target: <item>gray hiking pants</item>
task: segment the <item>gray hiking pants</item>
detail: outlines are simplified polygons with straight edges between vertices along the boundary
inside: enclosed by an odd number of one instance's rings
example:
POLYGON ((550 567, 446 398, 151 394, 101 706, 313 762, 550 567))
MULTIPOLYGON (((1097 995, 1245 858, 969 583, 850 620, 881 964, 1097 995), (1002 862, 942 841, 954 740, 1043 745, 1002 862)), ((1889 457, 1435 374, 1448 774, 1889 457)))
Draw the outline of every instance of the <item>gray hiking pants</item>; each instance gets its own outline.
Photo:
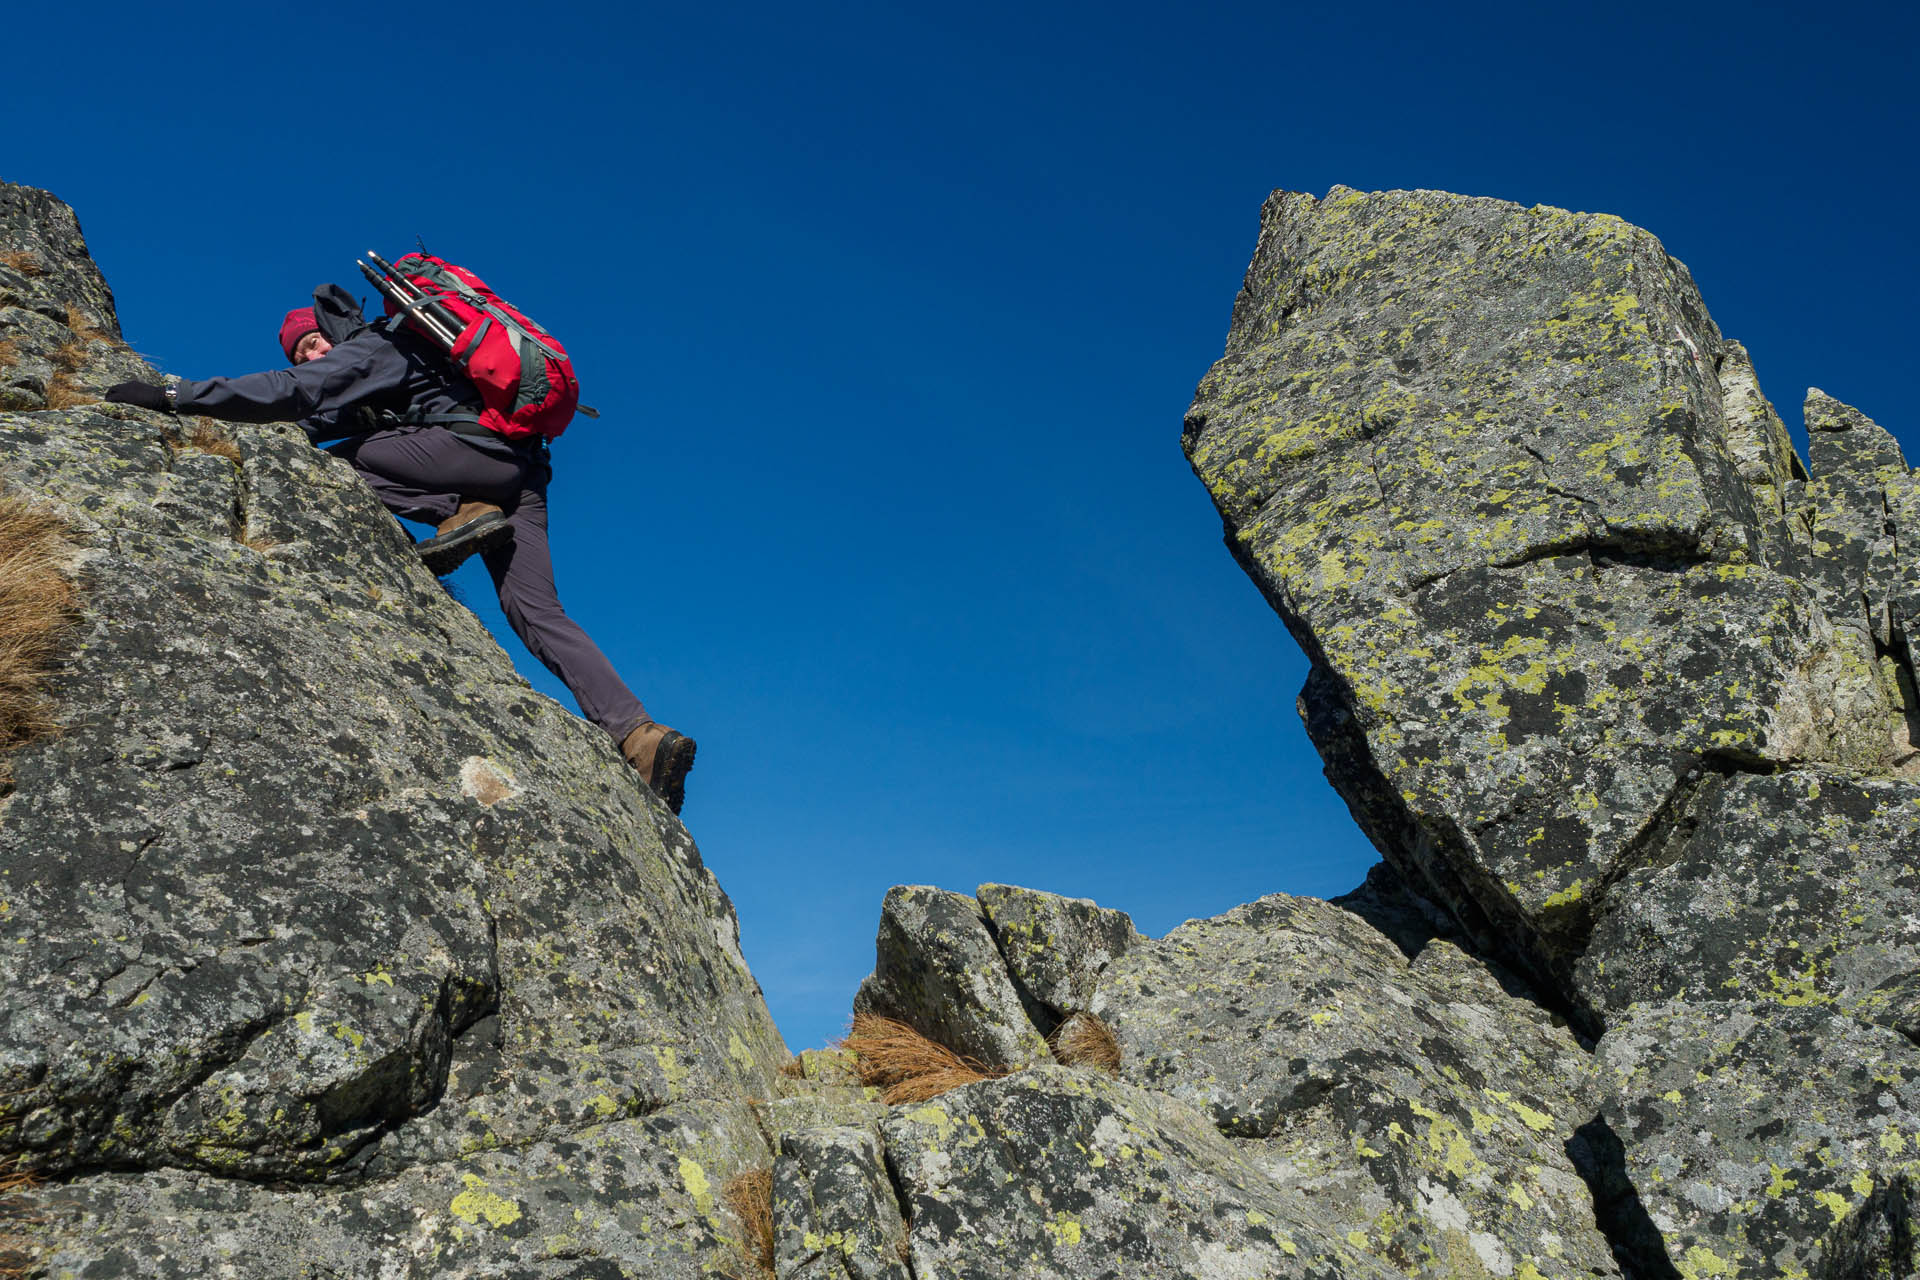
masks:
POLYGON ((508 622, 529 650, 571 690, 584 716, 619 742, 651 717, 584 630, 566 615, 557 595, 548 537, 547 489, 553 473, 544 457, 534 453, 495 453, 438 426, 404 426, 343 441, 326 449, 350 463, 391 512, 406 518, 437 524, 452 516, 463 498, 498 504, 507 514, 514 536, 481 552, 508 622))

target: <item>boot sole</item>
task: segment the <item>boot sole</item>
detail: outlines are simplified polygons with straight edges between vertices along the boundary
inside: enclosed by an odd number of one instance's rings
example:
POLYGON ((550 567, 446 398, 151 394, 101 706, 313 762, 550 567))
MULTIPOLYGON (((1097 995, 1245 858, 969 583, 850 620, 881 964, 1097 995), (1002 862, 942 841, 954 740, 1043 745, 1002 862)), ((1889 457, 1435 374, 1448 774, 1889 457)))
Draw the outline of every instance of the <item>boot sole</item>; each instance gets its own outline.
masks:
POLYGON ((656 748, 653 788, 675 815, 680 814, 684 801, 685 778, 693 765, 697 748, 695 740, 670 730, 656 748))
POLYGON ((416 550, 423 564, 437 577, 444 577, 462 564, 473 554, 511 535, 511 528, 504 513, 488 513, 447 534, 438 536, 418 544, 416 550))

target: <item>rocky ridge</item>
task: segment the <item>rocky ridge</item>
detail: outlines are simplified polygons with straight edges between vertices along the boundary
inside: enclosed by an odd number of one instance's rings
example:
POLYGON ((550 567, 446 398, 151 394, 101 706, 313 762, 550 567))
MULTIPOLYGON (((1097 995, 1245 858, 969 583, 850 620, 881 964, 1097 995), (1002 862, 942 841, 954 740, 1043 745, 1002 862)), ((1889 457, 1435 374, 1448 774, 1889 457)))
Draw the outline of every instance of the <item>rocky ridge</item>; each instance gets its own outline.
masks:
POLYGON ((1804 466, 1741 349, 1716 331, 1685 270, 1649 235, 1614 219, 1424 192, 1271 197, 1223 358, 1200 384, 1183 439, 1240 559, 1314 662, 1300 708, 1332 781, 1387 861, 1333 903, 1277 894, 1149 939, 1122 912, 1023 888, 898 886, 882 905, 875 966, 854 1007, 900 1020, 1006 1074, 893 1108, 853 1083, 842 1054, 787 1056, 739 951, 733 912, 685 830, 591 728, 523 685, 487 634, 418 567, 402 534, 348 471, 286 427, 225 427, 230 452, 164 416, 86 402, 86 389, 151 372, 126 348, 70 210, 44 193, 0 185, 0 452, 7 485, 65 514, 88 607, 54 686, 64 733, 18 752, 0 829, 0 1150, 41 1173, 17 1201, 46 1275, 84 1277, 1143 1277, 1862 1277, 1913 1273, 1913 1178, 1920 1164, 1912 891, 1919 813, 1912 666, 1914 480, 1887 432, 1816 393, 1804 466), (1089 1016, 1110 1026, 1122 1052, 1116 1074, 1056 1061, 1055 1032, 1089 1016), (754 1170, 770 1175, 773 1238, 759 1243, 727 1192, 754 1170))
POLYGON ((1744 350, 1716 329, 1687 270, 1650 235, 1615 218, 1428 192, 1335 191, 1322 200, 1282 191, 1269 198, 1226 348, 1188 409, 1183 444, 1224 518, 1228 544, 1313 662, 1300 710, 1333 784, 1394 870, 1484 954, 1506 962, 1596 1047, 1598 1125, 1586 1130, 1601 1221, 1623 1263, 1651 1276, 1906 1275, 1914 1265, 1904 1192, 1916 1153, 1911 1107, 1916 857, 1914 626, 1920 489, 1890 433, 1817 389, 1806 400, 1811 466, 1800 461, 1744 350), (1869 1239, 1887 1251, 1875 1262, 1849 1242, 1869 1239))

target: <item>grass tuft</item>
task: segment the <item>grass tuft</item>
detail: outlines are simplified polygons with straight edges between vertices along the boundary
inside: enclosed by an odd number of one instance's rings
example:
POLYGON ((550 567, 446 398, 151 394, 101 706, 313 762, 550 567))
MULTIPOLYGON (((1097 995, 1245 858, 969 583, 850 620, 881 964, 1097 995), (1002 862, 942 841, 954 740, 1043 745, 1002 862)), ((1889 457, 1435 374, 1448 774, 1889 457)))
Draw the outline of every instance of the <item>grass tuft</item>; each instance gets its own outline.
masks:
POLYGON ((925 1101, 954 1088, 1009 1074, 1005 1069, 991 1068, 973 1058, 962 1056, 902 1022, 868 1014, 857 1014, 841 1046, 855 1055, 854 1071, 863 1085, 881 1088, 883 1101, 890 1105, 925 1101))
POLYGON ((73 334, 72 343, 77 343, 83 348, 94 340, 105 340, 106 334, 84 313, 70 306, 65 311, 65 325, 73 334))
POLYGON ((40 255, 30 250, 21 249, 0 252, 0 263, 24 276, 35 277, 47 274, 47 265, 40 255))
POLYGON ((58 729, 42 691, 47 675, 58 659, 65 634, 78 616, 76 591, 62 572, 66 525, 53 511, 17 497, 0 495, 0 785, 13 781, 5 755, 58 729))
POLYGON ((76 385, 67 371, 57 370, 48 383, 45 395, 46 408, 50 410, 67 409, 97 402, 97 397, 86 392, 76 385))
POLYGON ((1091 1013, 1078 1012, 1071 1015, 1056 1028, 1050 1040, 1050 1046, 1057 1061, 1065 1065, 1094 1067, 1110 1075, 1118 1075, 1121 1061, 1120 1046, 1112 1031, 1102 1019, 1091 1013))
POLYGON ((31 1170, 22 1167, 17 1158, 0 1161, 0 1280, 22 1280, 40 1274, 34 1243, 25 1230, 40 1219, 12 1203, 8 1199, 39 1184, 31 1170))
POLYGON ((0 368, 10 367, 17 363, 19 358, 19 346, 13 339, 0 339, 0 368))
POLYGON ((70 339, 52 352, 49 357, 55 369, 46 389, 46 407, 51 410, 64 409, 98 402, 98 397, 79 387, 73 377, 86 362, 88 347, 95 340, 105 340, 106 335, 83 313, 69 306, 66 312, 66 324, 72 335, 70 339))
POLYGON ((209 419, 195 416, 191 421, 192 425, 180 447, 181 449, 198 451, 225 458, 237 464, 242 461, 243 456, 236 442, 224 433, 209 419))
POLYGON ((772 1280, 775 1275, 775 1243, 772 1207, 772 1171, 768 1167, 745 1171, 724 1184, 721 1195, 738 1222, 741 1234, 740 1248, 742 1260, 752 1276, 772 1280))
POLYGON ((787 1078, 798 1079, 806 1079, 806 1065, 804 1059, 799 1056, 795 1055, 782 1064, 778 1070, 780 1075, 787 1078))

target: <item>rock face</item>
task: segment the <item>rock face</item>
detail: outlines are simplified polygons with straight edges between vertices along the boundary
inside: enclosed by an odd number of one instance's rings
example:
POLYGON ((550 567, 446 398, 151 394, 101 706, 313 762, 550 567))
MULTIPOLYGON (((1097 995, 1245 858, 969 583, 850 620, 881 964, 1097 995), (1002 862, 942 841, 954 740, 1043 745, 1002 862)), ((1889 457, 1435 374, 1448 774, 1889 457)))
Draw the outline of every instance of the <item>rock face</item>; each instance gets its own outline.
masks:
POLYGON ((52 689, 64 732, 17 752, 0 822, 0 1151, 41 1180, 0 1208, 55 1277, 768 1277, 786 1280, 1706 1279, 1920 1275, 1920 778, 1912 640, 1920 621, 1920 492, 1893 438, 1859 411, 1811 392, 1807 467, 1740 347, 1717 332, 1686 271, 1649 234, 1613 219, 1426 192, 1272 196, 1223 358, 1200 384, 1183 439, 1240 559, 1313 661, 1299 707, 1332 781, 1386 860, 1332 903, 1277 894, 1148 939, 1117 909, 1013 886, 892 889, 856 1009, 895 1018, 1000 1074, 892 1108, 855 1083, 845 1051, 787 1057, 739 951, 733 911, 683 828, 592 728, 528 689, 353 476, 287 426, 202 430, 92 400, 98 386, 151 372, 117 341, 112 302, 67 208, 43 193, 0 186, 0 443, 8 486, 64 514, 87 607, 52 689))
POLYGON ((1619 881, 1578 970, 1583 987, 1607 1011, 1624 1011, 1636 1001, 1743 998, 1796 1005, 1833 1004, 1858 1017, 1920 1038, 1920 787, 1912 782, 1793 770, 1769 776, 1742 774, 1710 777, 1675 814, 1671 838, 1646 865, 1619 881))
POLYGON ((352 473, 287 427, 225 429, 238 460, 201 448, 168 416, 95 403, 40 410, 56 367, 74 397, 144 369, 117 341, 110 296, 86 257, 71 213, 43 193, 0 188, 10 265, 0 269, 0 331, 15 353, 0 436, 8 487, 64 514, 88 606, 52 688, 64 731, 17 754, 0 842, 0 1143, 48 1180, 35 1200, 53 1275, 601 1275, 579 1259, 620 1258, 627 1274, 699 1275, 735 1256, 719 1186, 772 1155, 745 1099, 767 1095, 785 1051, 739 950, 734 912, 685 831, 593 727, 527 688, 476 620, 419 567, 406 538, 352 473))
MULTIPOLYGON (((1230 543, 1321 670, 1307 720, 1317 742, 1350 760, 1332 779, 1395 863, 1486 940, 1564 986, 1605 887, 1636 863, 1648 833, 1704 771, 1818 761, 1874 771, 1912 757, 1903 716, 1871 642, 1867 541, 1847 536, 1882 499, 1827 480, 1782 511, 1771 500, 1807 490, 1769 419, 1732 424, 1720 375, 1731 357, 1685 270, 1649 235, 1617 220, 1429 193, 1336 192, 1323 201, 1286 193, 1270 200, 1224 357, 1204 379, 1187 419, 1185 447, 1229 525, 1230 543)), ((1881 467, 1892 441, 1867 423, 1832 436, 1834 453, 1881 467)), ((1732 360, 1742 413, 1757 416, 1750 365, 1732 360)))

